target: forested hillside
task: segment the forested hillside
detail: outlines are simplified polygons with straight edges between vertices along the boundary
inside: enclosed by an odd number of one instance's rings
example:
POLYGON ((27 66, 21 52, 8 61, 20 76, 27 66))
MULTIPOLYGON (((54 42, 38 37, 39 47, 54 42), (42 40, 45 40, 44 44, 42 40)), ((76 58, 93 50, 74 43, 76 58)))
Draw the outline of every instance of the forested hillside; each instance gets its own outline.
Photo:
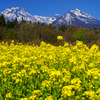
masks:
POLYGON ((86 27, 82 28, 78 28, 77 26, 73 25, 73 24, 68 26, 68 27, 63 26, 63 25, 58 29, 54 26, 50 24, 47 26, 48 25, 44 25, 44 23, 40 24, 38 21, 38 23, 34 23, 30 22, 29 23, 23 20, 23 17, 22 20, 20 23, 18 23, 17 18, 13 21, 12 22, 8 20, 9 21, 5 22, 5 19, 3 15, 1 15, 0 18, 0 42, 5 41, 3 42, 8 42, 10 44, 12 39, 13 41, 14 39, 16 45, 17 42, 20 42, 24 44, 28 43, 30 45, 34 44, 36 45, 40 45, 41 41, 43 41, 47 43, 49 43, 53 45, 58 46, 59 44, 59 42, 57 40, 57 36, 61 35, 62 37, 63 35, 64 40, 61 45, 64 45, 65 42, 72 43, 70 44, 75 45, 76 40, 84 41, 82 42, 86 44, 89 46, 89 47, 95 43, 96 44, 99 46, 100 46, 100 30, 98 30, 95 28, 92 30, 91 30, 86 27))

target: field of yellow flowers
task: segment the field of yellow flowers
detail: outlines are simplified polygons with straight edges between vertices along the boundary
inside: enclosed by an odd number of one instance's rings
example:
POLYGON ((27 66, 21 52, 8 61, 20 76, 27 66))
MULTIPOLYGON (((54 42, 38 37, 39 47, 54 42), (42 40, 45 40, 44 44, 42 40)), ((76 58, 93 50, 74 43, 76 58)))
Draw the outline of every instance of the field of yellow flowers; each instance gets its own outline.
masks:
POLYGON ((98 46, 94 44, 90 49, 81 41, 76 41, 76 45, 69 48, 67 41, 63 46, 54 46, 46 43, 42 41, 40 46, 34 46, 24 45, 20 43, 16 45, 14 45, 13 40, 11 44, 9 47, 7 43, 2 42, 1 44, 0 42, 0 100, 100 100, 100 82, 100 52, 98 46))

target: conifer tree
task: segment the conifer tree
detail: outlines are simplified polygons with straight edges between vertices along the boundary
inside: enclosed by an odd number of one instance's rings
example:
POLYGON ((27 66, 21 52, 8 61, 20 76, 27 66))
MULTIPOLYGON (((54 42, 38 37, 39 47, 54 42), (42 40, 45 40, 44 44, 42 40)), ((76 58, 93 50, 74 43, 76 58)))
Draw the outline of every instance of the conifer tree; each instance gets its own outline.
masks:
POLYGON ((15 27, 15 22, 14 21, 12 22, 8 20, 7 21, 7 28, 11 28, 10 29, 15 27))
POLYGON ((8 18, 7 23, 7 28, 10 28, 10 22, 8 18))
POLYGON ((22 16, 22 21, 20 22, 25 23, 26 23, 26 22, 23 18, 22 16))
POLYGON ((61 25, 63 26, 59 27, 59 30, 63 32, 65 32, 67 29, 68 28, 64 26, 66 25, 61 25))
POLYGON ((32 24, 31 20, 29 23, 32 24))
POLYGON ((17 16, 13 22, 14 22, 14 28, 16 26, 17 28, 18 25, 17 16))
POLYGON ((23 19, 23 16, 22 18, 22 22, 21 20, 20 24, 25 23, 27 22, 23 19))
POLYGON ((39 20, 38 22, 38 26, 40 24, 39 20))
POLYGON ((14 22, 17 24, 18 24, 17 17, 16 17, 14 22))
POLYGON ((1 26, 5 27, 6 25, 5 19, 3 15, 3 13, 0 17, 0 26, 1 26))
POLYGON ((97 30, 96 26, 95 28, 94 26, 94 30, 97 30))

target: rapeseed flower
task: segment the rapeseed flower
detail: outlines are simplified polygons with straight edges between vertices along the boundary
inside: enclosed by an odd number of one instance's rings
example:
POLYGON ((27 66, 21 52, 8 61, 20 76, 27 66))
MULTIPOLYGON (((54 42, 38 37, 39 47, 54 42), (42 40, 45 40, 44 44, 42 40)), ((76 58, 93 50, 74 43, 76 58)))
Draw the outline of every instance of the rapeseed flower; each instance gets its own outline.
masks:
POLYGON ((6 94, 6 98, 13 98, 12 94, 10 93, 12 92, 10 92, 6 94))
POLYGON ((1 94, 5 92, 5 98, 3 99, 11 99, 12 96, 15 95, 14 92, 12 92, 8 93, 8 91, 15 91, 16 88, 16 97, 15 99, 18 98, 23 95, 29 98, 21 98, 21 100, 34 100, 39 98, 40 100, 47 99, 51 99, 50 100, 54 98, 55 97, 51 96, 50 95, 52 89, 52 94, 56 91, 58 92, 54 94, 56 95, 61 95, 61 98, 57 98, 58 100, 62 100, 65 98, 69 98, 69 100, 79 99, 84 100, 87 98, 81 96, 83 95, 87 97, 92 100, 99 100, 100 98, 99 86, 100 74, 99 66, 100 60, 100 53, 97 46, 93 45, 90 49, 85 45, 84 46, 83 42, 77 41, 77 42, 76 46, 72 46, 68 47, 69 44, 66 42, 64 46, 53 46, 42 41, 40 46, 34 46, 24 45, 21 43, 14 45, 14 40, 11 45, 11 46, 8 47, 4 42, 0 44, 0 76, 2 85, 1 94), (47 98, 43 98, 45 97, 42 95, 47 95, 47 92, 49 92, 47 98), (27 93, 26 94, 22 91, 26 91, 27 93), (29 97, 30 93, 33 95, 29 97), (80 94, 80 98, 78 95, 75 94, 80 94), (5 90, 8 86, 7 90, 6 92, 5 90), (96 89, 95 90, 95 91, 92 90, 96 89))
POLYGON ((31 95, 33 96, 30 96, 28 100, 36 100, 37 96, 35 95, 31 95))
POLYGON ((66 47, 69 45, 66 41, 64 44, 65 48, 66 47))
POLYGON ((62 36, 58 36, 57 39, 59 40, 63 40, 63 37, 62 36))
POLYGON ((57 39, 58 40, 60 41, 60 46, 61 44, 61 40, 63 43, 63 37, 62 36, 58 36, 57 39))
POLYGON ((28 100, 28 98, 22 98, 19 100, 28 100))
POLYGON ((48 97, 43 100, 55 100, 51 97, 53 96, 48 96, 48 97))
POLYGON ((32 93, 32 95, 40 95, 38 96, 42 95, 41 90, 34 90, 32 93))

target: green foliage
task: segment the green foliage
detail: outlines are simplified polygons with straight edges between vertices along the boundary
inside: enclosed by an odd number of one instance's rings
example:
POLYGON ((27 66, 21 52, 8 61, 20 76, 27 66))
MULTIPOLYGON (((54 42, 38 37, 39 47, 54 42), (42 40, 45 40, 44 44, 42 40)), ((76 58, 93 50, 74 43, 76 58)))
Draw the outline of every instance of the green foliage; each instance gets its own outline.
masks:
POLYGON ((57 36, 56 33, 55 33, 49 29, 45 29, 44 32, 44 34, 42 36, 43 40, 46 41, 52 42, 55 43, 56 41, 57 36))
POLYGON ((91 31, 88 33, 87 40, 91 41, 89 42, 93 41, 97 41, 99 38, 99 33, 98 35, 96 30, 94 31, 95 30, 91 31))
POLYGON ((18 39, 23 42, 31 42, 32 40, 37 38, 37 32, 35 31, 36 29, 39 30, 39 29, 36 28, 34 24, 33 26, 30 22, 30 24, 26 23, 22 23, 20 26, 20 27, 18 31, 18 39))
POLYGON ((0 40, 6 39, 5 38, 7 35, 7 27, 2 27, 1 25, 0 30, 0 40))
POLYGON ((94 34, 100 34, 100 31, 98 30, 93 30, 94 34))
POLYGON ((16 34, 17 36, 16 31, 15 33, 12 29, 8 29, 10 30, 7 32, 7 39, 10 39, 15 40, 16 38, 16 34))
POLYGON ((78 30, 77 32, 76 30, 72 36, 75 40, 81 40, 82 41, 83 39, 83 42, 86 38, 84 34, 86 31, 87 30, 81 30, 83 31, 78 30))

